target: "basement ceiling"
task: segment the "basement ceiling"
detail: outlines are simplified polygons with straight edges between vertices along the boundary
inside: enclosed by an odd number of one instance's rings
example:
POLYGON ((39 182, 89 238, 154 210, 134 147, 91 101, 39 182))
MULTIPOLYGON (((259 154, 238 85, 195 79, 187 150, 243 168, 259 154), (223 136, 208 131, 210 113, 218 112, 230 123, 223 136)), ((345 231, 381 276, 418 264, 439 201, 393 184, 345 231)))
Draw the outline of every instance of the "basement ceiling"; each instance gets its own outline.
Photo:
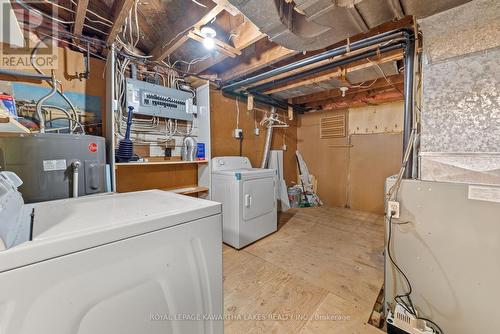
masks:
POLYGON ((272 94, 272 96, 277 98, 286 99, 312 94, 323 91, 343 87, 348 87, 357 88, 369 86, 372 82, 385 76, 387 77, 395 75, 399 73, 397 63, 395 60, 394 62, 379 64, 380 68, 375 66, 346 73, 346 79, 336 78, 306 85, 284 90, 278 93, 272 94))
MULTIPOLYGON (((138 42, 134 52, 152 56, 151 61, 173 63, 176 69, 194 74, 212 75, 224 81, 251 76, 311 55, 340 44, 350 37, 354 39, 390 29, 412 26, 413 20, 409 15, 414 15, 418 18, 428 16, 465 3, 471 0, 235 0, 87 0, 59 0, 45 0, 34 2, 23 0, 12 0, 13 4, 25 3, 57 18, 57 29, 103 40, 110 46, 117 35, 126 42, 138 38, 138 42), (218 46, 211 53, 203 47, 195 33, 207 23, 217 31, 218 46), (75 28, 78 17, 85 22, 81 30, 75 28), (136 7, 139 35, 135 28, 134 14, 136 7), (124 27, 128 28, 125 35, 121 32, 124 27), (78 10, 83 3, 84 10, 78 10)), ((299 104, 317 104, 316 99, 308 100, 308 96, 315 96, 321 92, 330 92, 329 99, 339 98, 340 87, 350 87, 347 95, 372 94, 389 89, 400 90, 383 76, 394 77, 401 85, 398 62, 402 58, 379 63, 380 68, 367 64, 361 68, 346 70, 342 76, 332 74, 336 69, 329 72, 306 78, 285 87, 278 86, 265 93, 281 99, 305 100, 299 104), (371 84, 375 79, 379 79, 372 88, 371 84)), ((103 47, 92 51, 106 55, 103 47)), ((319 100, 322 104, 326 97, 320 94, 319 100)))
POLYGON ((471 0, 292 0, 229 0, 229 2, 237 8, 276 43, 292 50, 307 51, 323 48, 355 35, 366 32, 380 24, 393 20, 400 19, 407 15, 413 15, 418 18, 429 16, 465 3, 471 0))

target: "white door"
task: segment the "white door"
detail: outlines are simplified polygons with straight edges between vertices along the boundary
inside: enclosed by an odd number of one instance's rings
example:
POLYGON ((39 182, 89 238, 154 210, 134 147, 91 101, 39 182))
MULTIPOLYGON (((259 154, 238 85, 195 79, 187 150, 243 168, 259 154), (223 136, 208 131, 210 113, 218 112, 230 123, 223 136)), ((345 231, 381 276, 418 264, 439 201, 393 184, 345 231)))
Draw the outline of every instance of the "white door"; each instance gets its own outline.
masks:
POLYGON ((248 180, 243 182, 243 220, 250 220, 267 214, 273 211, 276 205, 275 181, 274 178, 264 178, 260 179, 248 180))

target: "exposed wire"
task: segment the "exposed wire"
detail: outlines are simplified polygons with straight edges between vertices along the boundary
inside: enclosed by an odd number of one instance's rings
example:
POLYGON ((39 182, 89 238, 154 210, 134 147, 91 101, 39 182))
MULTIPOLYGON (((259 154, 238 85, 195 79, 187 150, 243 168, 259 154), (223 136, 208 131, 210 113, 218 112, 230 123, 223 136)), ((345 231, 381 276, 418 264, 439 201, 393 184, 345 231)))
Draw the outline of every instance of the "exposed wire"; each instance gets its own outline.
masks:
MULTIPOLYGON (((104 21, 112 25, 113 23, 114 22, 110 20, 102 16, 101 16, 95 12, 90 9, 87 8, 87 12, 104 21)), ((77 5, 77 2, 75 0, 71 0, 71 3, 75 5, 77 5)))
POLYGON ((141 58, 151 58, 154 56, 150 55, 142 55, 130 49, 129 48, 127 44, 121 40, 121 38, 117 36, 117 38, 116 40, 120 46, 124 48, 128 53, 136 57, 141 58))
MULTIPOLYGON (((66 11, 71 13, 76 14, 76 11, 72 9, 57 3, 53 1, 47 0, 41 0, 52 5, 58 8, 60 8, 66 11)), ((92 23, 96 23, 104 25, 108 27, 112 27, 112 22, 108 20, 105 21, 109 21, 109 23, 104 21, 104 20, 95 20, 91 19, 87 16, 84 16, 86 20, 92 23)), ((73 5, 77 5, 77 3, 76 2, 72 0, 73 5)), ((87 8, 87 12, 92 12, 88 10, 87 8)), ((105 18, 99 17, 103 19, 105 18)))
POLYGON ((405 311, 412 315, 419 320, 423 320, 427 322, 432 325, 432 329, 434 333, 444 334, 444 332, 437 323, 427 318, 419 317, 417 311, 411 298, 413 290, 411 283, 407 276, 404 272, 398 265, 394 259, 391 251, 392 231, 392 225, 404 225, 409 224, 409 222, 397 223, 393 223, 393 214, 391 211, 388 221, 388 229, 387 250, 387 254, 389 259, 391 263, 401 275, 403 277, 408 288, 407 292, 400 295, 396 295, 394 298, 395 302, 405 309, 405 311))
POLYGON ((399 304, 408 312, 416 316, 416 312, 415 308, 411 299, 411 294, 413 290, 410 282, 408 278, 404 272, 397 264, 392 255, 391 249, 392 231, 392 221, 393 215, 391 212, 388 223, 388 231, 387 252, 388 256, 391 263, 402 276, 405 280, 408 290, 409 291, 401 295, 397 295, 394 299, 399 304), (401 298, 406 298, 408 301, 408 305, 403 299, 401 298))
POLYGON ((202 7, 207 8, 207 6, 195 0, 192 0, 192 2, 202 7))
POLYGON ((165 42, 162 46, 162 49, 166 48, 168 46, 173 43, 173 42, 177 40, 177 38, 185 34, 193 28, 190 26, 188 27, 177 34, 171 39, 166 43, 165 42))
MULTIPOLYGON (((82 51, 87 52, 87 49, 79 45, 67 40, 61 39, 52 35, 51 35, 38 31, 37 33, 49 38, 65 43, 66 43, 75 47, 82 51)), ((91 55, 97 58, 102 60, 106 60, 106 58, 93 52, 90 52, 91 55)))
POLYGON ((384 78, 387 82, 390 85, 402 95, 404 95, 402 91, 397 88, 397 86, 388 79, 385 73, 381 67, 378 63, 373 61, 369 58, 366 59, 372 64, 377 67, 377 68, 383 76, 384 78))
MULTIPOLYGON (((15 0, 16 4, 17 3, 26 10, 29 11, 33 12, 41 16, 49 19, 54 22, 58 22, 59 23, 68 25, 73 24, 76 22, 74 21, 68 21, 62 20, 58 18, 47 14, 25 3, 20 0, 15 0)), ((104 35, 108 35, 108 33, 102 30, 86 24, 84 22, 84 27, 98 32, 104 35)))
POLYGON ((177 63, 182 63, 188 65, 187 70, 187 72, 189 72, 192 65, 199 62, 203 61, 209 58, 211 56, 209 55, 205 55, 205 56, 197 58, 195 58, 192 60, 188 62, 180 59, 175 61, 172 65, 174 68, 177 63))
POLYGON ((353 86, 354 85, 349 86, 349 88, 369 88, 373 86, 378 80, 378 78, 374 80, 373 81, 373 82, 368 85, 364 86, 365 82, 363 82, 357 85, 353 86))

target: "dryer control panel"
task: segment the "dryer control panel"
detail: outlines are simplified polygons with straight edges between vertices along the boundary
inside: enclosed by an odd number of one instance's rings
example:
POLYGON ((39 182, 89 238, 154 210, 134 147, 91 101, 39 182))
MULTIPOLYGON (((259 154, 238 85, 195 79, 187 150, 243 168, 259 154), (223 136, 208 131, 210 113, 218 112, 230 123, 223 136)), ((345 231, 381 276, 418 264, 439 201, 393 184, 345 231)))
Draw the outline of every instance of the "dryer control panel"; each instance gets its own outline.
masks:
POLYGON ((249 158, 245 157, 235 156, 227 156, 223 157, 217 157, 212 159, 212 167, 213 171, 239 170, 252 168, 251 162, 250 162, 249 158))

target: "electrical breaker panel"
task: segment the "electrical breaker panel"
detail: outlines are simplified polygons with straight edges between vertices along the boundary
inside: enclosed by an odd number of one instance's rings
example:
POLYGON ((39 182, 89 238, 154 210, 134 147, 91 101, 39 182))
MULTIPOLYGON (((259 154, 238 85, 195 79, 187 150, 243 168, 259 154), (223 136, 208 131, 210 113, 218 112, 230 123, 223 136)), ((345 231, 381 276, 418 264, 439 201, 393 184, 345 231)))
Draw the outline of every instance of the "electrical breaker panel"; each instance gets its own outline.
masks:
POLYGON ((127 79, 127 106, 134 106, 134 113, 144 115, 183 120, 192 121, 193 117, 192 110, 188 110, 192 104, 192 93, 157 85, 142 81, 131 79, 127 79))

